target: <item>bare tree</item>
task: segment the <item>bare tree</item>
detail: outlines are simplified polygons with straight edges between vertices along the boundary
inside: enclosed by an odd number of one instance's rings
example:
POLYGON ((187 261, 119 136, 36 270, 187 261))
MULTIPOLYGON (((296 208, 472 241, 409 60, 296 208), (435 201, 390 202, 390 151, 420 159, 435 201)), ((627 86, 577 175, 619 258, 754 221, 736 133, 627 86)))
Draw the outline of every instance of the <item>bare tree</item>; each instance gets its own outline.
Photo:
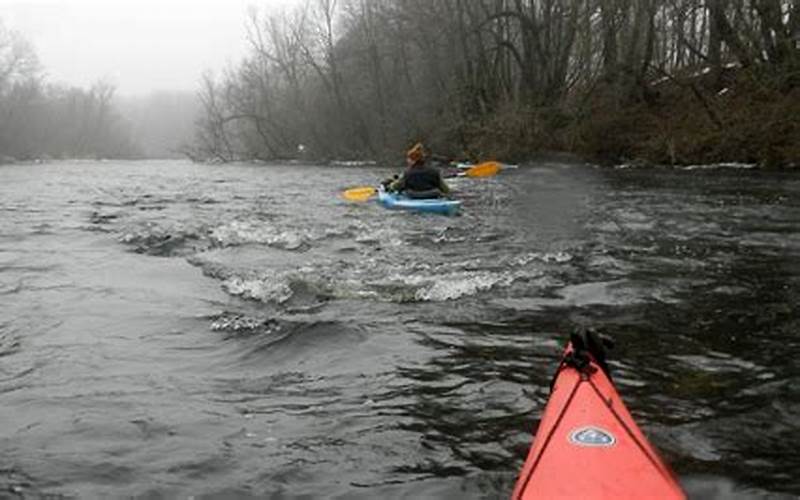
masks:
POLYGON ((614 113, 629 107, 657 112, 658 81, 667 81, 700 104, 707 120, 720 131, 725 129, 720 100, 716 96, 731 65, 744 68, 754 78, 771 78, 797 85, 800 18, 798 0, 307 0, 293 10, 265 16, 251 11, 248 34, 252 49, 250 57, 218 82, 204 81, 203 92, 207 115, 199 129, 201 141, 216 159, 290 156, 297 143, 311 144, 316 157, 388 154, 421 137, 439 148, 481 149, 476 143, 505 140, 522 143, 555 142, 558 129, 571 124, 575 139, 585 121, 591 120, 592 105, 614 113))

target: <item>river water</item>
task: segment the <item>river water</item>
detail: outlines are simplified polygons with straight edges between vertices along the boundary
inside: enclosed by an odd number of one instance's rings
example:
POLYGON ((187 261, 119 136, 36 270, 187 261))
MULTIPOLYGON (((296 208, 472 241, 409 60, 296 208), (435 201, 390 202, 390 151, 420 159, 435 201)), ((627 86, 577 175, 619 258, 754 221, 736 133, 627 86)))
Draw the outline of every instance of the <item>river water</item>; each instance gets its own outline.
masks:
POLYGON ((375 203, 349 204, 338 196, 344 188, 376 182, 392 173, 388 168, 285 165, 202 166, 183 162, 67 162, 0 167, 0 497, 285 498, 507 498, 545 401, 564 335, 577 325, 595 326, 616 338, 611 371, 632 413, 694 498, 794 498, 800 490, 800 175, 734 168, 603 169, 547 163, 525 165, 492 178, 452 180, 464 214, 452 217, 385 211, 375 203))

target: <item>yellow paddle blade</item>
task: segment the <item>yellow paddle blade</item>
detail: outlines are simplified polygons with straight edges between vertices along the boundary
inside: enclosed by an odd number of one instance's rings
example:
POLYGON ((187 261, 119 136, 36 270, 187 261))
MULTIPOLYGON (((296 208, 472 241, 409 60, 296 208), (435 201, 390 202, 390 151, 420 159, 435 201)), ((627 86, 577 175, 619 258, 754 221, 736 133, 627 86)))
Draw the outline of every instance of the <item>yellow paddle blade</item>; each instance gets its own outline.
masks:
POLYGON ((501 167, 500 163, 493 161, 489 161, 477 165, 466 170, 465 174, 469 177, 478 177, 491 176, 495 175, 500 171, 501 167))
POLYGON ((343 197, 349 201, 360 202, 367 201, 371 197, 377 192, 376 188, 372 187, 365 186, 363 187, 359 187, 346 190, 343 194, 343 197))

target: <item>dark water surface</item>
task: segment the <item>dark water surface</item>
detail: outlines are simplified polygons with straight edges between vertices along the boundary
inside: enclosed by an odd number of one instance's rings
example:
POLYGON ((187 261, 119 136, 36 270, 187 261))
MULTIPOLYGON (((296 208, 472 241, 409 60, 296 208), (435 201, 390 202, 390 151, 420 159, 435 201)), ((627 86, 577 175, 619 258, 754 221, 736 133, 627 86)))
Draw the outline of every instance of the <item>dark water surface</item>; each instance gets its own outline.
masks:
POLYGON ((578 325, 596 325, 616 338, 613 368, 620 391, 639 422, 695 498, 788 498, 800 495, 800 176, 735 169, 600 169, 552 164, 528 165, 493 178, 453 182, 465 209, 454 218, 385 211, 374 203, 347 204, 337 196, 344 188, 372 183, 390 173, 389 169, 294 166, 198 166, 180 162, 94 163, 0 166, 0 497, 59 495, 71 497, 378 498, 507 498, 524 457, 567 331, 578 325))

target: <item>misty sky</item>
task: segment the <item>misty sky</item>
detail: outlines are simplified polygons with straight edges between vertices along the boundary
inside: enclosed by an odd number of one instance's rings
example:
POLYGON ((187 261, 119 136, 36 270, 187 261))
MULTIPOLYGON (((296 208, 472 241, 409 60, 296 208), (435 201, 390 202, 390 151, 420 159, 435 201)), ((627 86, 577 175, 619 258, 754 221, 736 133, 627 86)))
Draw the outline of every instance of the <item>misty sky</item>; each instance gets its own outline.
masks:
POLYGON ((144 94, 154 90, 195 90, 203 72, 208 69, 218 71, 229 63, 236 63, 247 51, 245 23, 247 9, 250 4, 262 9, 288 4, 294 0, 0 0, 0 18, 7 27, 23 34, 34 46, 49 81, 86 86, 102 78, 115 84, 119 94, 130 95, 144 94))

